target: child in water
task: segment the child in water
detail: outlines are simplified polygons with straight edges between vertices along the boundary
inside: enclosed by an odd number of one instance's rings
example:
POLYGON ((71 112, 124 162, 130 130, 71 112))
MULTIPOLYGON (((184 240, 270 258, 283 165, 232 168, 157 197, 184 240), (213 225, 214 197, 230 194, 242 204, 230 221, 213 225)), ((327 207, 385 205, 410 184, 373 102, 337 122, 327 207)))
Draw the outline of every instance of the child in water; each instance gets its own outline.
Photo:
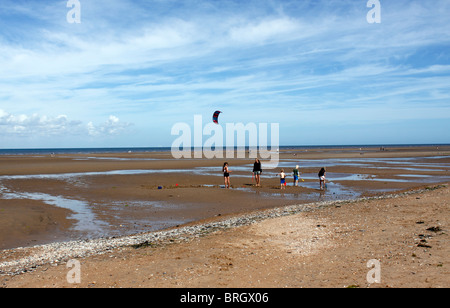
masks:
POLYGON ((325 168, 321 168, 321 169, 318 174, 320 185, 320 190, 322 190, 322 189, 326 188, 326 172, 325 168))
POLYGON ((281 169, 281 172, 276 175, 279 175, 280 177, 280 189, 285 189, 286 185, 286 174, 284 173, 284 169, 281 169))
POLYGON ((299 165, 296 165, 295 169, 293 169, 294 185, 295 186, 297 187, 298 186, 299 176, 302 173, 299 170, 299 165))

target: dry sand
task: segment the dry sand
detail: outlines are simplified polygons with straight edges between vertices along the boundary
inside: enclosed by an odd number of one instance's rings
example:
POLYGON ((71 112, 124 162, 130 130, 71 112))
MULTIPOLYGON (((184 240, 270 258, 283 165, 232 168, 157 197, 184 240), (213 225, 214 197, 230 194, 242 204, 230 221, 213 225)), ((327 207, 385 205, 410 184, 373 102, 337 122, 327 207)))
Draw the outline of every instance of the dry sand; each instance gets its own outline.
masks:
MULTIPOLYGON (((93 256, 81 259, 82 283, 73 285, 66 282, 67 269, 64 264, 43 266, 32 272, 12 277, 4 276, 0 278, 0 285, 6 287, 324 287, 369 286, 366 279, 368 260, 375 259, 381 262, 382 283, 369 285, 377 287, 449 287, 448 262, 449 191, 447 187, 391 199, 364 201, 268 220, 251 225, 217 232, 191 241, 154 247, 117 249, 105 255, 93 256), (440 227, 438 232, 426 231, 431 227, 440 227)), ((251 177, 236 177, 243 170, 231 175, 234 188, 230 191, 217 187, 203 187, 204 184, 221 185, 221 176, 202 175, 183 172, 194 167, 217 167, 223 160, 173 160, 165 153, 133 154, 133 160, 117 161, 112 157, 130 158, 129 154, 95 155, 98 159, 87 159, 88 155, 47 157, 0 157, 0 175, 54 174, 119 170, 172 169, 181 171, 166 174, 100 175, 93 177, 78 177, 74 180, 24 177, 0 180, 4 191, 25 192, 37 192, 87 200, 92 203, 95 216, 110 224, 118 234, 138 232, 165 227, 155 222, 169 216, 166 226, 222 218, 241 213, 293 204, 318 201, 322 196, 316 189, 288 187, 284 196, 279 193, 277 177, 263 179, 263 188, 252 188, 251 177), (166 202, 175 206, 164 211, 155 208, 122 203, 118 206, 110 206, 116 202, 130 200, 146 202, 166 202), (154 222, 142 218, 151 215, 154 222)), ((0 200, 0 249, 37 244, 73 238, 76 221, 67 218, 71 211, 50 206, 41 201, 16 199, 0 200)), ((283 151, 281 159, 297 159, 353 158, 420 157, 439 156, 438 161, 448 166, 448 148, 401 148, 383 152, 372 149, 296 151, 283 151)), ((345 188, 362 195, 379 195, 394 190, 398 191, 436 186, 417 182, 355 181, 344 181, 345 188)), ((344 167, 334 166, 326 170, 336 173, 365 174, 388 179, 399 179, 397 168, 382 161, 373 163, 374 169, 363 166, 344 167)), ((449 176, 448 167, 434 169, 430 173, 436 176, 449 176)), ((231 167, 251 163, 251 160, 230 160, 231 167)), ((406 172, 412 175, 429 175, 430 171, 417 169, 406 172)), ((302 168, 303 173, 317 173, 316 168, 302 168)), ((419 165, 430 160, 420 159, 414 162, 419 165)))

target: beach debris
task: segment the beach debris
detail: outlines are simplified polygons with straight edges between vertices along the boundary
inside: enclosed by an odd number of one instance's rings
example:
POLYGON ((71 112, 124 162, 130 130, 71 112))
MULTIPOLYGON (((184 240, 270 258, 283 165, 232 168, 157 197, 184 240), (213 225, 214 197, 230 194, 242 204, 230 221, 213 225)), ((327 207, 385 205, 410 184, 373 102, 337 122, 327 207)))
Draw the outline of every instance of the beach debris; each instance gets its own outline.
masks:
POLYGON ((218 119, 220 113, 223 113, 220 111, 215 111, 212 118, 214 123, 217 124, 219 124, 218 119))
POLYGON ((164 189, 163 188, 162 186, 158 186, 159 191, 160 189, 164 189))
POLYGON ((432 246, 426 244, 421 242, 422 243, 418 243, 417 246, 418 247, 428 248, 432 248, 432 246))
POLYGON ((436 232, 442 231, 442 229, 438 226, 436 227, 431 227, 426 229, 427 231, 436 232))

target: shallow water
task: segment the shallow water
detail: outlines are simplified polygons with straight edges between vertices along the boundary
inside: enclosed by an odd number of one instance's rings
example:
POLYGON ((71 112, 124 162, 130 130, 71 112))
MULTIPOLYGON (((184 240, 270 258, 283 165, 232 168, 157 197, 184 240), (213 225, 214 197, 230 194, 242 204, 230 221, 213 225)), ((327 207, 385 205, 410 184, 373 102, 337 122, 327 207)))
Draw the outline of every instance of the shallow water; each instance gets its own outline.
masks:
MULTIPOLYGON (((316 168, 337 166, 342 167, 359 167, 364 168, 364 172, 371 169, 378 170, 386 169, 399 171, 388 178, 380 177, 375 172, 371 174, 355 174, 339 172, 327 172, 327 189, 320 191, 317 173, 302 173, 301 177, 305 182, 299 180, 299 186, 313 191, 297 193, 291 188, 285 191, 274 189, 273 192, 261 191, 252 187, 242 187, 233 189, 266 198, 306 201, 313 201, 353 199, 361 197, 361 191, 348 186, 345 182, 352 181, 367 181, 407 183, 437 183, 450 181, 450 175, 436 175, 436 172, 444 172, 450 169, 450 163, 443 163, 437 158, 420 157, 416 158, 367 158, 362 157, 349 159, 325 159, 321 160, 289 159, 282 160, 277 168, 272 170, 263 165, 262 184, 265 180, 278 178, 277 174, 281 168, 285 169, 288 176, 287 181, 289 186, 292 186, 292 169, 298 164, 301 168, 316 168), (408 174, 408 171, 421 171, 424 175, 408 174)), ((122 212, 124 208, 149 209, 156 211, 169 210, 177 211, 182 205, 163 202, 157 202, 130 200, 116 201, 110 203, 108 209, 119 220, 123 221, 124 226, 123 230, 102 219, 101 213, 97 211, 98 204, 91 204, 85 200, 81 200, 37 192, 14 192, 1 185, 3 180, 46 179, 61 180, 71 185, 78 185, 79 179, 83 177, 122 175, 157 174, 178 173, 179 169, 141 169, 136 170, 114 170, 98 172, 0 176, 0 199, 23 199, 38 200, 50 205, 71 210, 73 214, 68 218, 76 220, 72 231, 79 232, 84 237, 90 238, 105 236, 112 236, 148 230, 156 230, 188 222, 182 219, 170 217, 128 218, 122 212), (133 229, 128 228, 133 225, 133 229)), ((221 166, 199 167, 183 170, 196 175, 222 177, 221 166)), ((251 178, 253 163, 237 166, 231 165, 232 178, 251 178)), ((396 189, 388 189, 371 190, 373 192, 390 192, 396 189)), ((224 187, 214 184, 203 184, 202 187, 224 187)), ((129 160, 116 158, 104 158, 106 159, 129 160)))
MULTIPOLYGON (((317 160, 295 159, 285 159, 280 161, 277 168, 271 169, 263 164, 263 170, 262 177, 275 177, 283 167, 289 176, 292 170, 297 164, 302 168, 316 168, 337 166, 342 167, 362 167, 370 169, 381 169, 415 171, 432 172, 443 172, 450 171, 450 163, 441 163, 434 161, 438 158, 422 157, 414 157, 410 158, 354 158, 350 159, 346 158, 338 158, 317 160), (430 163, 413 163, 414 161, 431 159, 430 163), (374 166, 373 163, 382 163, 390 165, 388 166, 374 166)), ((0 180, 5 179, 11 180, 18 179, 60 179, 65 180, 71 178, 90 176, 125 175, 150 174, 157 174, 178 173, 180 169, 137 169, 133 170, 116 170, 93 172, 50 174, 22 175, 16 175, 0 176, 0 180)), ((184 172, 207 176, 223 176, 220 165, 210 167, 197 167, 183 170, 184 172)), ((229 166, 233 177, 248 177, 252 173, 253 164, 245 164, 247 165, 229 166)), ((335 175, 335 180, 367 180, 376 175, 356 175, 341 173, 335 175)), ((303 179, 317 179, 317 173, 302 173, 303 179)), ((97 159, 124 160, 130 160, 136 158, 99 158, 97 159)), ((329 172, 327 172, 328 177, 331 177, 329 172)))
POLYGON ((4 180, 27 179, 57 179, 64 180, 72 178, 80 177, 93 176, 116 175, 132 175, 143 174, 166 173, 175 173, 180 171, 177 169, 138 169, 134 170, 113 170, 109 171, 89 172, 71 173, 49 174, 44 174, 22 175, 6 175, 0 176, 0 181, 4 179, 4 180))
POLYGON ((88 202, 81 200, 70 199, 60 196, 55 196, 43 193, 15 192, 10 192, 4 186, 1 190, 1 199, 25 199, 41 201, 47 204, 61 208, 67 209, 73 212, 68 218, 76 221, 73 231, 76 231, 88 234, 92 236, 100 236, 104 231, 104 227, 108 226, 108 224, 99 219, 93 212, 90 207, 88 202))
POLYGON ((5 187, 0 185, 0 198, 6 200, 16 199, 23 200, 33 200, 40 201, 52 206, 70 210, 72 213, 67 218, 75 221, 74 226, 69 229, 70 238, 92 239, 94 238, 118 236, 127 235, 147 231, 154 231, 159 230, 189 222, 189 220, 185 220, 175 219, 171 217, 163 218, 159 216, 155 219, 152 215, 144 216, 137 218, 127 217, 123 212, 125 208, 134 208, 138 210, 166 212, 168 210, 176 211, 182 207, 179 205, 166 202, 134 201, 118 201, 106 202, 103 204, 95 203, 91 203, 84 200, 80 200, 36 192, 12 192, 5 187), (101 219, 99 209, 106 204, 108 209, 105 217, 110 217, 108 221, 101 219), (111 218, 121 222, 119 224, 110 224, 111 218))

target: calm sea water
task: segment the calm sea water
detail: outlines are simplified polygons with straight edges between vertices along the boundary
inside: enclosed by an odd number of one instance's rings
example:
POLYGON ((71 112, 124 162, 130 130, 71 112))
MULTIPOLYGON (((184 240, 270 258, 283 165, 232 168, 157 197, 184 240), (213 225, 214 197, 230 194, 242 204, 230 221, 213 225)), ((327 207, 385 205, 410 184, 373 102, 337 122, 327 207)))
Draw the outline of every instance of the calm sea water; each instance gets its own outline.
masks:
MULTIPOLYGON (((0 155, 39 155, 60 154, 84 154, 107 153, 116 153, 139 152, 171 152, 171 147, 121 147, 119 148, 54 148, 32 149, 0 149, 0 155)), ((280 146, 279 149, 283 150, 312 149, 324 148, 328 149, 344 149, 359 148, 402 147, 433 146, 437 147, 440 146, 449 146, 450 144, 393 144, 391 145, 328 145, 306 146, 280 146)))
POLYGON ((34 149, 0 149, 0 155, 38 155, 61 154, 84 154, 107 153, 116 153, 139 152, 160 152, 169 151, 172 149, 169 147, 133 147, 127 148, 122 148, 56 148, 34 149))

